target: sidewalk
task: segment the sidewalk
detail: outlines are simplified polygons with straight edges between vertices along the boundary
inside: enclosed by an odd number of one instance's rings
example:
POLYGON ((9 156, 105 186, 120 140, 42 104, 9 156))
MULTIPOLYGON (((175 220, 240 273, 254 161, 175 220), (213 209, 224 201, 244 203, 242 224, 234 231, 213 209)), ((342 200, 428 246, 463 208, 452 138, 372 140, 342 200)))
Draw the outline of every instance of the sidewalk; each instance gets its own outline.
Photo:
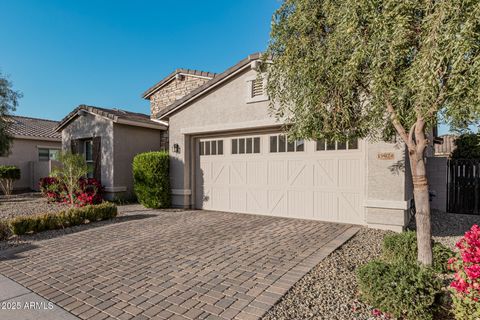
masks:
POLYGON ((15 282, 1 275, 0 276, 0 319, 5 320, 75 320, 79 319, 55 304, 43 298, 15 282))

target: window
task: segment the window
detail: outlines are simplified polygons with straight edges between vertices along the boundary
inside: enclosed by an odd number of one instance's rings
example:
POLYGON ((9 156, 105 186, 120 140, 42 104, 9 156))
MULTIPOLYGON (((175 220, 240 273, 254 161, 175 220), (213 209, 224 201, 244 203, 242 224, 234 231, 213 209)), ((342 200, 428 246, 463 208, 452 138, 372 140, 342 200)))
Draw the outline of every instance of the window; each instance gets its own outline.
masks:
POLYGON ((276 135, 274 136, 270 136, 270 152, 272 153, 295 152, 301 152, 305 151, 305 145, 304 140, 300 140, 288 141, 287 137, 284 135, 276 135))
POLYGON ((43 148, 39 148, 38 151, 39 157, 39 161, 45 161, 54 160, 58 160, 60 150, 58 149, 43 148))
POLYGON ((245 154, 260 153, 260 137, 249 137, 247 138, 236 138, 232 139, 232 154, 245 154))
POLYGON ((212 140, 210 141, 201 141, 199 150, 201 156, 206 155, 223 155, 223 140, 212 140))
POLYGON ((354 139, 346 141, 328 141, 324 139, 320 139, 322 140, 317 140, 316 145, 316 150, 318 151, 333 150, 351 150, 358 149, 358 139, 354 139))
POLYGON ((87 178, 93 178, 94 174, 94 169, 93 150, 93 140, 89 139, 91 140, 85 140, 84 143, 84 151, 85 159, 87 166, 88 169, 87 174, 87 178))

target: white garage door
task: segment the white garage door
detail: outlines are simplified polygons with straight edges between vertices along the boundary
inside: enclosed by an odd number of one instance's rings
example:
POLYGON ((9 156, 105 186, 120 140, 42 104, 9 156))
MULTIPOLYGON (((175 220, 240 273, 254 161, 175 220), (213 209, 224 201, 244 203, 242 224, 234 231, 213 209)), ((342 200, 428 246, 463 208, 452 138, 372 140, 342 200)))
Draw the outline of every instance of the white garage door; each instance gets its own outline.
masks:
POLYGON ((196 152, 195 197, 196 207, 200 209, 259 214, 362 224, 364 223, 363 199, 364 195, 365 159, 364 146, 362 142, 352 141, 348 143, 328 143, 324 141, 288 142, 283 135, 277 133, 242 136, 218 137, 206 139, 198 139, 196 152))

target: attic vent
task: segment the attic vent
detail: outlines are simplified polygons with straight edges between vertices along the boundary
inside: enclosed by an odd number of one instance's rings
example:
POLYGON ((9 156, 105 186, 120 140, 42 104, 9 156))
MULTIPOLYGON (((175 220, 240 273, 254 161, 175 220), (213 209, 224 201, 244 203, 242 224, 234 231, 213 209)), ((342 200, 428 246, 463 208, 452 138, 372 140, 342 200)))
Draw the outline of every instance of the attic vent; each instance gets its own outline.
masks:
POLYGON ((259 78, 252 80, 251 93, 251 97, 253 98, 264 95, 263 80, 264 79, 259 78))

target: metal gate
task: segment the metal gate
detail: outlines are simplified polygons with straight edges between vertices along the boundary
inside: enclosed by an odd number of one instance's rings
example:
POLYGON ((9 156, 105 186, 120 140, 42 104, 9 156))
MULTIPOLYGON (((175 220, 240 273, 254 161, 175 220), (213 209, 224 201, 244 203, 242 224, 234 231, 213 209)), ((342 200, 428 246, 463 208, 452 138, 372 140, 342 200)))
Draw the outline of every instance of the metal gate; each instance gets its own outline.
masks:
POLYGON ((466 214, 480 214, 480 159, 456 159, 448 161, 448 191, 447 204, 448 212, 466 214))

